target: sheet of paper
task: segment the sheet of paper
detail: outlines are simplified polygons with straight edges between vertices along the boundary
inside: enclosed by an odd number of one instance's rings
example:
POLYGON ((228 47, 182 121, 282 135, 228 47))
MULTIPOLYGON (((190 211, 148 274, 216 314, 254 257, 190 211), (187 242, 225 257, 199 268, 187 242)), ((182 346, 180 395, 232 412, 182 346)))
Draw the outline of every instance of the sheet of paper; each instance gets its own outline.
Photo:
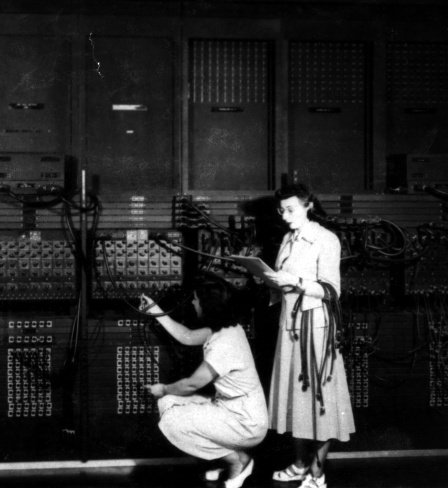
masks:
POLYGON ((280 287, 278 286, 267 277, 265 273, 268 272, 274 272, 274 270, 267 265, 264 261, 257 257, 247 256, 231 255, 230 257, 235 260, 235 262, 243 266, 252 274, 257 277, 261 279, 269 286, 280 290, 280 287))

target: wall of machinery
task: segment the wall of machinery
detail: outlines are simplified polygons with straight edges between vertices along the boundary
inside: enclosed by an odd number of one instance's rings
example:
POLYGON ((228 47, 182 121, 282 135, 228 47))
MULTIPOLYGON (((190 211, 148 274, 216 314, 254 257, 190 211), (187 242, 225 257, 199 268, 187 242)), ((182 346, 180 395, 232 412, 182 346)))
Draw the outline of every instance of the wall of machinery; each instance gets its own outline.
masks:
POLYGON ((447 446, 448 380, 447 362, 448 180, 448 89, 446 8, 437 2, 401 6, 367 1, 360 5, 320 3, 318 8, 286 2, 197 2, 114 2, 114 6, 66 5, 32 3, 11 2, 1 11, 0 22, 0 244, 0 457, 3 462, 175 457, 180 455, 159 433, 157 404, 143 393, 142 384, 173 381, 195 370, 203 351, 179 346, 151 317, 138 311, 141 293, 151 294, 170 315, 193 328, 197 326, 190 294, 198 275, 225 281, 234 294, 238 316, 249 338, 264 387, 268 390, 280 310, 269 306, 269 289, 234 261, 233 256, 258 256, 272 267, 285 230, 276 210, 272 191, 285 182, 304 182, 318 195, 328 215, 325 224, 341 241, 342 307, 348 348, 345 360, 358 430, 351 443, 334 448, 343 451, 434 449, 447 446))
POLYGON ((27 7, 22 4, 4 6, 0 19, 0 59, 5 73, 1 80, 0 181, 15 191, 62 184, 63 174, 58 158, 66 154, 65 172, 71 171, 70 183, 77 181, 82 167, 87 168, 87 185, 111 202, 118 194, 164 196, 220 192, 259 192, 275 190, 283 173, 327 194, 356 194, 387 189, 415 193, 420 183, 443 185, 448 181, 446 172, 448 103, 446 58, 448 41, 444 22, 447 7, 437 0, 429 6, 417 0, 412 8, 366 1, 361 8, 330 3, 308 11, 305 16, 292 2, 267 1, 256 4, 213 2, 171 0, 166 10, 155 1, 136 6, 122 1, 113 15, 101 6, 66 5, 62 12, 53 5, 27 7), (389 166, 394 174, 386 178, 389 166))
MULTIPOLYGON (((104 201, 91 191, 67 190, 54 186, 46 192, 22 194, 3 188, 0 211, 10 216, 0 230, 1 362, 2 389, 0 423, 9 443, 1 443, 5 460, 111 458, 130 456, 166 457, 179 455, 159 434, 157 404, 142 391, 143 383, 168 382, 190 373, 201 359, 201 350, 181 347, 163 331, 154 318, 138 312, 140 293, 154 296, 168 312, 191 327, 197 326, 190 302, 194 280, 200 275, 225 281, 234 294, 237 311, 250 340, 264 385, 268 388, 279 311, 269 306, 268 288, 239 265, 230 256, 258 256, 272 266, 285 229, 277 213, 272 193, 201 195, 177 195, 169 200, 132 197, 127 201, 104 201), (44 432, 39 443, 35 440, 36 432, 44 432), (37 218, 23 220, 29 212, 37 218)), ((328 214, 325 224, 341 241, 342 308, 348 346, 346 364, 358 431, 351 444, 338 446, 340 450, 432 449, 442 447, 448 435, 444 421, 448 406, 448 392, 446 363, 448 338, 447 305, 448 227, 445 223, 447 194, 431 186, 425 195, 375 194, 319 195, 328 214)))

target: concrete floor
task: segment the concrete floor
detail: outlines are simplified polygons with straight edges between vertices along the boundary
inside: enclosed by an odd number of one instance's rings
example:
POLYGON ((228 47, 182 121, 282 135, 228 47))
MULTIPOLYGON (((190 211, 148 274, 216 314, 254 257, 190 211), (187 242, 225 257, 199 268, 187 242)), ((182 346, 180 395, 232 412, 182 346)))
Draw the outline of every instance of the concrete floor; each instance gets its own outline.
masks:
MULTIPOLYGON (((201 482, 201 475, 206 465, 193 463, 185 465, 143 466, 132 468, 100 468, 59 470, 42 470, 0 471, 0 488, 92 488, 96 487, 119 488, 138 488, 142 487, 159 488, 221 488, 222 482, 201 482)), ((348 459, 331 459, 327 461, 326 472, 328 488, 448 488, 448 465, 446 457, 440 456, 378 458, 348 459)), ((256 465, 253 475, 246 480, 244 487, 251 488, 295 488, 299 486, 299 482, 283 483, 275 482, 270 479, 272 468, 266 460, 261 459, 256 465)), ((275 470, 281 466, 274 466, 275 470)))

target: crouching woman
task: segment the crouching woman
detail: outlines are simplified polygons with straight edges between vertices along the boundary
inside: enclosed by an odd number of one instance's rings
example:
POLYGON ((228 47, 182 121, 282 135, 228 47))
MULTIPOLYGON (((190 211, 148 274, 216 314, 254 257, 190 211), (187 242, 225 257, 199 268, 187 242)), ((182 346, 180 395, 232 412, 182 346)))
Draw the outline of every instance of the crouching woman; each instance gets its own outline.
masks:
MULTIPOLYGON (((191 376, 171 384, 156 384, 144 386, 158 399, 158 405, 161 417, 159 427, 169 441, 184 452, 205 460, 220 460, 227 469, 226 488, 240 488, 253 469, 253 460, 247 450, 259 444, 266 437, 268 423, 266 401, 254 363, 252 353, 243 328, 234 321, 229 294, 225 286, 218 282, 206 282, 195 288, 193 305, 203 326, 193 331, 172 319, 168 315, 156 317, 160 324, 180 343, 192 346, 203 345, 204 360, 191 376), (195 393, 209 383, 214 383, 215 394, 212 398, 195 393)), ((151 298, 143 295, 144 307, 151 313, 163 313, 151 298)), ((209 471, 205 476, 212 480, 218 471, 209 471)))

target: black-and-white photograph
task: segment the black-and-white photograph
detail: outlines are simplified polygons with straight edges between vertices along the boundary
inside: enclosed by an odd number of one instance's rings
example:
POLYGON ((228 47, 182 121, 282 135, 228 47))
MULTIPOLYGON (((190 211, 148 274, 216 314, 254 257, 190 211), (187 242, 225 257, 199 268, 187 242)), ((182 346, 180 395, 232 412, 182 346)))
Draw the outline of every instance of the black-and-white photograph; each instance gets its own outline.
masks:
POLYGON ((448 488, 448 57, 448 2, 444 0, 0 0, 0 487, 15 488, 448 488))

